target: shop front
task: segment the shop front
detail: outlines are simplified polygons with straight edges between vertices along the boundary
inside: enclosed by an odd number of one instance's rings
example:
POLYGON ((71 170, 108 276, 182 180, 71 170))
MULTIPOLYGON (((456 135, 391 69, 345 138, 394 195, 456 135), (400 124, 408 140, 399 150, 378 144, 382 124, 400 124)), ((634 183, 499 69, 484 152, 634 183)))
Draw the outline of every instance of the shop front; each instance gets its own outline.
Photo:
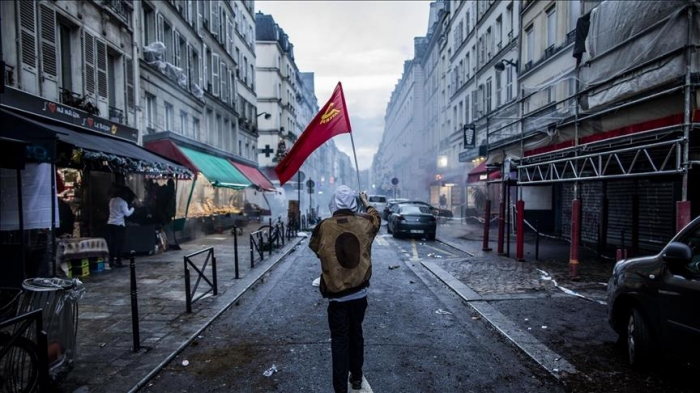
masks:
MULTIPOLYGON (((153 184, 191 177, 193 173, 178 164, 144 149, 135 143, 136 129, 92 117, 79 118, 90 115, 54 102, 35 103, 42 98, 32 96, 15 107, 11 107, 12 101, 0 111, 4 127, 3 136, 21 133, 31 138, 37 135, 54 134, 52 145, 26 144, 23 158, 29 162, 23 169, 15 169, 17 181, 13 181, 13 169, 4 169, 0 186, 3 196, 15 194, 14 198, 3 198, 2 208, 3 220, 1 239, 3 249, 17 249, 17 237, 24 238, 22 250, 11 263, 22 272, 5 284, 16 287, 23 278, 41 276, 60 276, 73 273, 70 267, 73 259, 93 259, 90 268, 98 269, 97 259, 106 258, 109 254, 104 237, 109 211, 110 190, 119 187, 131 189, 130 201, 136 212, 126 221, 126 237, 122 254, 131 250, 153 252, 166 248, 158 245, 159 226, 171 219, 166 215, 155 214, 156 206, 167 205, 168 196, 162 193, 157 201, 147 190, 153 184), (46 111, 28 112, 27 102, 46 108, 46 111), (69 115, 71 122, 64 121, 63 115, 69 115)), ((89 275, 89 268, 78 269, 81 276, 89 275)))
POLYGON ((183 238, 193 238, 203 234, 221 232, 236 225, 245 225, 250 221, 260 222, 263 216, 270 216, 270 206, 258 201, 251 200, 253 193, 275 192, 275 189, 269 180, 254 166, 236 161, 224 152, 216 152, 206 146, 169 133, 162 133, 167 135, 152 136, 145 141, 145 147, 152 151, 180 162, 195 174, 194 178, 183 182, 176 195, 176 213, 172 236, 183 238))

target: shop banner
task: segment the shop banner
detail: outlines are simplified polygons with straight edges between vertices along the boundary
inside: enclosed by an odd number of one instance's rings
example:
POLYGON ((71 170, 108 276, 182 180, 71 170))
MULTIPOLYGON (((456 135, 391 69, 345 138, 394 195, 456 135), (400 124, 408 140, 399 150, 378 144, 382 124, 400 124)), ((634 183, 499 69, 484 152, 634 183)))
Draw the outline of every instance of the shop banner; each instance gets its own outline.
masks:
MULTIPOLYGON (((22 194, 23 225, 25 230, 34 229, 44 229, 52 227, 51 212, 52 198, 56 199, 55 204, 55 222, 57 226, 59 222, 58 205, 56 194, 51 191, 52 182, 51 177, 56 175, 52 171, 52 165, 47 163, 33 164, 28 163, 21 172, 22 194)), ((17 195, 17 171, 9 169, 0 169, 0 176, 0 222, 0 230, 4 231, 19 230, 19 207, 17 195)))
POLYGON ((134 128, 119 124, 99 116, 92 115, 82 110, 48 100, 7 86, 3 97, 3 105, 12 108, 40 116, 70 124, 92 131, 110 135, 125 139, 136 143, 138 139, 138 130, 134 128))

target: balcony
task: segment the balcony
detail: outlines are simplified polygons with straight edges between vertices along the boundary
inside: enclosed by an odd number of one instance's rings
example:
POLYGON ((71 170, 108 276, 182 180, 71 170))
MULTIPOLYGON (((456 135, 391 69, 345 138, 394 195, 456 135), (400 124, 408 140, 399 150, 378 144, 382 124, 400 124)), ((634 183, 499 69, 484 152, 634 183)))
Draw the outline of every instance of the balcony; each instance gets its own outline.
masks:
POLYGON ((117 15, 125 23, 129 26, 131 26, 131 17, 133 10, 133 0, 102 0, 102 4, 107 8, 117 15))
POLYGON ((15 80, 14 75, 15 75, 14 71, 14 67, 7 64, 5 64, 4 75, 4 81, 5 85, 12 86, 16 85, 15 84, 15 80))
POLYGON ((573 30, 568 33, 567 33, 565 46, 570 44, 574 42, 576 37, 576 30, 573 30))
POLYGON ((109 106, 109 120, 122 124, 124 124, 123 119, 124 121, 124 114, 123 110, 113 107, 109 106))
POLYGON ((552 45, 545 49, 543 61, 545 59, 547 59, 553 55, 555 53, 556 49, 554 45, 552 45))
POLYGON ((60 103, 86 112, 91 115, 99 116, 100 112, 98 108, 91 99, 86 96, 82 96, 79 94, 63 88, 59 88, 59 95, 60 103))

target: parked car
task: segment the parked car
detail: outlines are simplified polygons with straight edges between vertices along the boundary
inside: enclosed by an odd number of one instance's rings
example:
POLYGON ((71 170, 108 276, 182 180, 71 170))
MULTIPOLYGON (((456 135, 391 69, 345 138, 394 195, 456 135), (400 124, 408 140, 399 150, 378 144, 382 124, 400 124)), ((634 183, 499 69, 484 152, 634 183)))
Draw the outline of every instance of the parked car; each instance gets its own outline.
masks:
POLYGON ((388 220, 388 216, 390 215, 390 211, 393 206, 399 203, 403 202, 408 201, 408 199, 402 198, 396 198, 394 199, 388 199, 385 208, 380 212, 382 216, 382 217, 385 221, 388 220))
POLYGON ((386 206, 387 200, 386 196, 382 195, 368 195, 368 202, 381 214, 386 206))
POLYGON ((437 222, 436 218, 428 207, 419 205, 399 203, 392 208, 391 213, 387 221, 387 231, 392 234, 394 238, 402 236, 413 236, 424 237, 429 240, 434 240, 436 235, 437 222))
POLYGON ((620 260, 615 266, 607 288, 609 323, 626 345, 628 360, 632 366, 646 365, 657 354, 669 355, 674 358, 679 356, 697 364, 700 351, 700 218, 699 216, 678 233, 657 255, 620 260))

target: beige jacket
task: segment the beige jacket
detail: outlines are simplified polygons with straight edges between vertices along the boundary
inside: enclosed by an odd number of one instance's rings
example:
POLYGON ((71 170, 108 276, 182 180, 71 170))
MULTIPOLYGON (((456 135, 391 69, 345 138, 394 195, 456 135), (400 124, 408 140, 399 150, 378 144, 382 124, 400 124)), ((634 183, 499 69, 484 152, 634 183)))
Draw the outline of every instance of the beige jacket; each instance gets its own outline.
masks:
POLYGON ((374 239, 380 228, 381 220, 378 212, 373 206, 367 206, 367 214, 358 214, 346 209, 337 210, 331 218, 322 220, 314 229, 309 246, 321 260, 322 270, 320 289, 323 296, 329 298, 335 298, 348 295, 369 286, 369 280, 372 274, 371 247, 374 239))

